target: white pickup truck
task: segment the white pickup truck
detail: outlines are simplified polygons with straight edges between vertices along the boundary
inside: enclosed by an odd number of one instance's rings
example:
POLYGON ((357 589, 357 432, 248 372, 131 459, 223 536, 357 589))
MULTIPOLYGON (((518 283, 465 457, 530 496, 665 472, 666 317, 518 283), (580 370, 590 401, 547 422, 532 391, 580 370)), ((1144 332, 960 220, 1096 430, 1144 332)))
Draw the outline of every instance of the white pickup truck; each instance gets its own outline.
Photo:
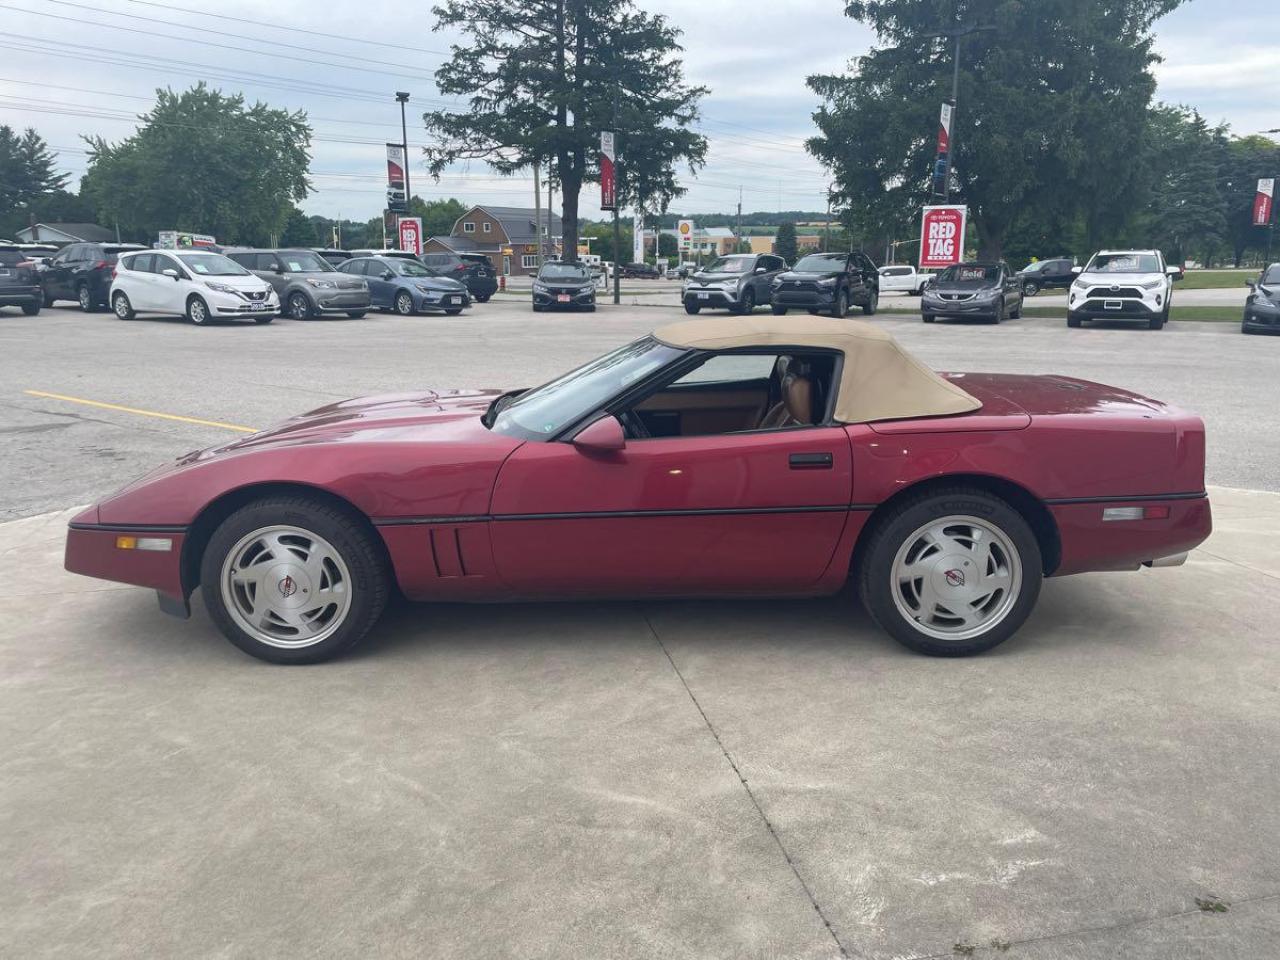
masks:
POLYGON ((884 266, 879 269, 880 278, 879 287, 881 293, 891 292, 904 293, 911 295, 920 295, 929 278, 928 274, 918 272, 914 266, 902 264, 884 266))

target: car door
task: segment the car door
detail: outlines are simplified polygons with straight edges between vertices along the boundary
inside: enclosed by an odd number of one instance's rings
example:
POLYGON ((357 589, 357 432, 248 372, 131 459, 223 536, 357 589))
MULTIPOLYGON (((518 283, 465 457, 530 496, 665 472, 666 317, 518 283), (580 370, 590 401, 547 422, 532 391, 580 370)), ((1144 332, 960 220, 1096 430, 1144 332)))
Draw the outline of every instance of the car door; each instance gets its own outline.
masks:
POLYGON ((79 245, 72 244, 64 248, 51 259, 48 266, 41 276, 43 288, 51 298, 63 299, 70 296, 67 280, 70 262, 79 245))
POLYGON ((780 258, 770 255, 760 257, 760 263, 765 267, 764 272, 758 276, 757 303, 768 303, 771 297, 773 280, 785 269, 780 258))
POLYGON ((116 286, 124 292, 135 312, 148 312, 156 310, 157 296, 154 267, 155 254, 139 254, 134 256, 118 259, 116 286), (119 269, 126 264, 128 269, 119 269))
POLYGON ((391 269, 381 261, 366 258, 356 265, 369 286, 372 304, 385 308, 390 308, 393 302, 395 291, 394 280, 388 280, 382 275, 391 269))
MULTIPOLYGON (((630 439, 621 450, 603 452, 581 449, 568 440, 526 442, 503 463, 491 499, 491 536, 499 575, 518 592, 560 595, 662 595, 803 592, 825 573, 845 526, 853 486, 851 448, 845 429, 833 426, 810 426, 702 435, 630 439)), ((735 394, 747 384, 729 383, 724 388, 735 394)))

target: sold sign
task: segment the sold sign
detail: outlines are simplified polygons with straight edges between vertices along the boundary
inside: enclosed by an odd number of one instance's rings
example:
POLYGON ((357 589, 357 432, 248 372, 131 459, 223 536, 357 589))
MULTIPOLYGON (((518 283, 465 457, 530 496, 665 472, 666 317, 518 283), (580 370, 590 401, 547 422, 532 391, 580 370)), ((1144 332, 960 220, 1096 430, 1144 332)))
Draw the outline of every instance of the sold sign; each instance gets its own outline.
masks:
POLYGON ((967 210, 964 205, 951 206, 926 206, 923 211, 919 267, 924 268, 941 268, 962 262, 967 210))

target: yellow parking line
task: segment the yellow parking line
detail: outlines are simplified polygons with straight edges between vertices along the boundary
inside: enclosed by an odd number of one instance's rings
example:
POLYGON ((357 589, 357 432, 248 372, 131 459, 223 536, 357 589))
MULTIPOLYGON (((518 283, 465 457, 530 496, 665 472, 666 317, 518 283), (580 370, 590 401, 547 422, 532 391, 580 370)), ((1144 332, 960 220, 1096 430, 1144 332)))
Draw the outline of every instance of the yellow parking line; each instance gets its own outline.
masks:
POLYGON ((25 390, 24 393, 31 396, 52 399, 138 415, 230 430, 239 432, 252 433, 258 432, 256 428, 215 421, 141 409, 99 401, 35 390, 25 390))

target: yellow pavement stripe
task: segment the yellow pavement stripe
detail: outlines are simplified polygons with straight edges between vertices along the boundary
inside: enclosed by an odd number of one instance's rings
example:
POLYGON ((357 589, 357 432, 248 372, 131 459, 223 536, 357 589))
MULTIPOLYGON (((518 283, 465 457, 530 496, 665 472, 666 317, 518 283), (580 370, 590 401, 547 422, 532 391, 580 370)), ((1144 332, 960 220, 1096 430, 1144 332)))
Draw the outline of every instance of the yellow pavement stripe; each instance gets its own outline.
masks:
POLYGON ((230 430, 239 432, 252 433, 258 432, 256 428, 174 414, 153 411, 37 390, 24 390, 25 395, 52 399, 138 415, 230 430))

